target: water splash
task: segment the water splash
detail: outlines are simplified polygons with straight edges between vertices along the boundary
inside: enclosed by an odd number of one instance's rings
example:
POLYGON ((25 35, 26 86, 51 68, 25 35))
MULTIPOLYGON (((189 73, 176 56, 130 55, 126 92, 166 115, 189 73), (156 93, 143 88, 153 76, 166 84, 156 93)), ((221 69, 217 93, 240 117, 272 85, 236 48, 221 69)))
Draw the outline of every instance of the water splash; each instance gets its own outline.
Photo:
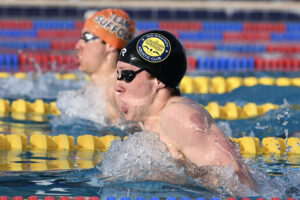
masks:
MULTIPOLYGON (((42 75, 38 75, 32 72, 28 72, 26 80, 11 76, 5 79, 0 79, 0 98, 14 98, 35 99, 39 98, 46 99, 55 99, 60 91, 69 90, 76 90, 81 88, 87 85, 87 81, 83 78, 78 80, 59 80, 54 73, 48 72, 42 75)), ((78 77, 81 75, 78 73, 78 77)))
POLYGON ((6 79, 0 79, 0 97, 3 98, 18 98, 21 96, 25 97, 26 96, 33 90, 34 86, 33 82, 31 81, 30 80, 28 76, 29 81, 12 77, 10 77, 6 79))
POLYGON ((257 171, 254 173, 258 186, 259 187, 261 192, 260 192, 263 197, 269 199, 272 197, 278 197, 284 199, 288 197, 295 197, 299 198, 300 196, 300 181, 299 169, 293 169, 289 167, 285 168, 282 168, 282 172, 281 176, 268 176, 264 173, 261 171, 257 171))
POLYGON ((261 125, 260 122, 257 122, 255 125, 255 129, 259 129, 264 130, 270 127, 267 125, 261 125))
POLYGON ((100 124, 107 125, 108 123, 106 116, 106 103, 101 99, 104 99, 102 95, 103 89, 99 87, 94 86, 90 86, 80 90, 71 90, 67 91, 59 92, 57 99, 57 107, 61 113, 61 118, 81 118, 89 120, 100 124))
POLYGON ((30 57, 29 60, 29 61, 33 63, 33 67, 34 67, 36 71, 38 76, 42 75, 42 69, 40 65, 36 60, 34 57, 30 57))
POLYGON ((191 162, 184 162, 173 159, 163 143, 159 139, 157 135, 153 133, 144 132, 140 132, 129 136, 126 140, 122 141, 115 140, 109 150, 105 153, 102 161, 98 168, 101 172, 101 175, 111 182, 135 182, 151 180, 152 181, 159 181, 193 187, 202 188, 206 185, 208 176, 217 177, 218 181, 217 186, 212 192, 212 194, 216 192, 220 195, 237 194, 254 194, 246 186, 241 185, 231 166, 226 167, 210 166, 197 167, 191 162))
POLYGON ((218 124, 218 125, 221 129, 228 137, 232 137, 232 131, 230 127, 230 124, 228 122, 224 121, 220 121, 216 123, 218 124))
POLYGON ((110 148, 105 154, 102 162, 99 168, 103 175, 104 176, 114 177, 115 180, 131 181, 152 180, 162 180, 162 179, 171 181, 184 182, 185 178, 182 167, 181 169, 172 158, 166 149, 165 145, 161 143, 156 134, 145 132, 140 132, 132 135, 129 135, 127 139, 122 142, 117 140, 113 142, 110 148))

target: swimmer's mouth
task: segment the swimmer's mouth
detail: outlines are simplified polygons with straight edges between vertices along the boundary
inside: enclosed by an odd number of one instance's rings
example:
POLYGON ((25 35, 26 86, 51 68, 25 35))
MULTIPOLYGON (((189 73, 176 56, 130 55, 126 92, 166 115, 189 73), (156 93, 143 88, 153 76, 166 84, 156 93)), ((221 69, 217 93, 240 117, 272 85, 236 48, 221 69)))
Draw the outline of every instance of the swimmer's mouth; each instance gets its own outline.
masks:
POLYGON ((75 56, 75 63, 78 67, 80 65, 81 61, 81 56, 77 56, 76 58, 75 56))
POLYGON ((125 114, 127 114, 128 110, 128 106, 125 104, 123 104, 121 108, 121 112, 125 114))

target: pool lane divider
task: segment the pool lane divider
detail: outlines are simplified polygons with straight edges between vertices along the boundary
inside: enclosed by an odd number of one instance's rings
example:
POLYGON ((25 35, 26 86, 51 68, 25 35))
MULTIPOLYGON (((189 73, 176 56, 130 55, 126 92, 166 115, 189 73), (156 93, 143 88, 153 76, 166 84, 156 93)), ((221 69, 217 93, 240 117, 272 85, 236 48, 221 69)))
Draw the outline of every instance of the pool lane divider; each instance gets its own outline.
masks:
POLYGON ((74 136, 71 136, 63 134, 58 135, 53 137, 49 135, 39 133, 35 133, 30 136, 26 136, 25 134, 10 134, 8 135, 0 134, 0 150, 17 150, 21 151, 30 150, 36 150, 51 151, 55 150, 60 151, 98 151, 103 152, 107 151, 110 146, 112 141, 116 139, 121 140, 120 136, 108 135, 102 136, 100 137, 92 135, 81 135, 77 137, 77 141, 75 142, 74 136))
MULTIPOLYGON (((27 101, 23 99, 18 99, 11 102, 5 99, 0 99, 0 117, 3 117, 11 113, 12 118, 19 120, 45 121, 47 115, 59 115, 60 113, 59 109, 56 106, 56 102, 45 102, 41 99, 37 99, 32 102, 27 101)), ((235 120, 254 118, 263 115, 271 110, 275 110, 281 107, 275 104, 269 103, 258 105, 254 103, 248 103, 243 106, 236 105, 234 102, 227 102, 223 107, 216 102, 209 102, 208 105, 204 106, 214 119, 235 120)))
MULTIPOLYGON (((205 94, 209 93, 216 94, 221 94, 233 91, 233 90, 243 86, 252 87, 258 85, 274 86, 283 87, 288 87, 292 86, 295 87, 300 87, 300 77, 276 77, 278 78, 270 77, 262 77, 258 78, 253 76, 245 77, 232 76, 230 77, 217 76, 213 77, 201 76, 184 76, 180 84, 180 89, 182 93, 187 94, 205 94)), ((71 80, 75 81, 82 80, 82 77, 80 77, 74 73, 55 73, 55 77, 59 80, 71 80)), ((14 74, 9 73, 5 72, 0 72, 0 79, 5 79, 11 77, 15 77, 15 78, 27 80, 27 73, 23 72, 18 72, 14 74)), ((90 76, 85 76, 85 81, 90 81, 90 76)))
POLYGON ((266 137, 261 140, 261 141, 256 137, 242 137, 240 138, 230 138, 234 143, 239 144, 239 149, 241 154, 244 155, 248 154, 251 158, 252 155, 257 155, 264 154, 269 155, 271 154, 280 156, 289 155, 300 155, 300 138, 296 137, 291 137, 287 139, 280 138, 276 137, 266 137))
POLYGON ((274 104, 270 103, 266 103, 261 105, 258 105, 254 103, 248 103, 243 106, 243 107, 239 106, 232 102, 227 102, 224 106, 220 106, 217 102, 209 102, 208 105, 204 106, 205 108, 211 115, 214 119, 235 120, 254 118, 263 115, 271 110, 276 110, 281 106, 274 104))
MULTIPOLYGON (((73 197, 67 196, 47 196, 43 197, 35 196, 28 196, 27 198, 22 196, 11 196, 13 197, 7 196, 0 196, 0 200, 101 200, 99 199, 104 200, 102 199, 109 200, 164 200, 162 199, 169 200, 221 200, 225 198, 215 197, 208 198, 204 197, 198 197, 194 198, 184 197, 181 198, 171 197, 162 198, 158 197, 152 197, 148 198, 140 197, 135 198, 125 197, 117 198, 113 196, 109 196, 105 198, 94 196, 88 197, 90 196, 77 196, 73 197)), ((269 200, 265 198, 246 198, 248 197, 240 198, 229 197, 225 199, 228 200, 239 200, 237 199, 244 200, 269 200)), ((296 200, 296 198, 288 198, 290 197, 284 198, 273 197, 269 199, 271 200, 296 200)))
MULTIPOLYGON (((123 140, 127 137, 122 138, 112 135, 108 135, 99 137, 91 135, 82 135, 77 137, 76 145, 75 142, 75 137, 66 135, 51 136, 39 133, 35 133, 30 136, 26 136, 23 134, 18 134, 6 135, 0 134, 0 171, 46 171, 84 169, 91 169, 101 163, 103 157, 103 153, 109 149, 112 141, 116 140, 123 140)), ((300 149, 299 148, 300 138, 289 138, 287 141, 280 138, 270 137, 263 138, 261 142, 257 138, 247 137, 240 138, 229 138, 238 145, 242 156, 248 159, 263 159, 264 162, 276 162, 284 160, 291 164, 299 164, 300 149)))
POLYGON ((216 94, 221 94, 233 91, 233 90, 243 86, 248 87, 252 87, 258 85, 272 86, 285 87, 292 86, 296 87, 300 87, 300 77, 291 78, 285 77, 280 77, 276 78, 270 77, 263 77, 259 78, 255 77, 244 77, 246 78, 238 77, 227 77, 218 76, 214 77, 198 76, 185 76, 182 80, 180 84, 180 91, 185 94, 205 94, 209 93, 216 94))
POLYGON ((82 169, 88 169, 93 168, 101 162, 102 158, 102 152, 106 151, 110 146, 111 142, 116 139, 121 139, 121 137, 110 135, 99 137, 91 135, 82 135, 77 137, 77 144, 75 145, 74 136, 58 135, 52 137, 48 135, 38 133, 34 133, 29 137, 23 134, 18 134, 6 135, 0 134, 0 171, 46 171, 59 170, 82 169))
MULTIPOLYGON (((53 73, 57 81, 63 81, 65 80, 78 81, 83 79, 87 81, 90 81, 90 77, 87 75, 82 75, 78 76, 78 74, 74 73, 53 73)), ((28 73, 24 72, 8 73, 10 72, 0 72, 0 79, 6 79, 12 77, 19 79, 23 79, 25 81, 29 79, 28 77, 28 73)), ((30 76, 32 80, 33 79, 38 79, 35 77, 39 77, 44 75, 42 73, 41 75, 35 76, 30 76)))
MULTIPOLYGON (((55 136, 48 135, 39 133, 35 133, 30 136, 26 136, 25 134, 10 134, 8 135, 0 134, 0 150, 8 150, 6 151, 14 150, 25 151, 25 150, 62 151, 95 151, 104 152, 108 150, 111 144, 115 139, 122 140, 126 139, 127 136, 121 138, 118 136, 110 135, 100 136, 100 137, 92 135, 81 135, 77 137, 76 142, 74 136, 67 135, 63 134, 55 136)), ((295 137, 291 137, 287 139, 280 138, 276 137, 264 137, 261 141, 256 137, 243 137, 239 138, 230 138, 232 142, 239 144, 239 147, 241 154, 246 154, 259 155, 263 154, 292 155, 300 155, 300 138, 295 137)))

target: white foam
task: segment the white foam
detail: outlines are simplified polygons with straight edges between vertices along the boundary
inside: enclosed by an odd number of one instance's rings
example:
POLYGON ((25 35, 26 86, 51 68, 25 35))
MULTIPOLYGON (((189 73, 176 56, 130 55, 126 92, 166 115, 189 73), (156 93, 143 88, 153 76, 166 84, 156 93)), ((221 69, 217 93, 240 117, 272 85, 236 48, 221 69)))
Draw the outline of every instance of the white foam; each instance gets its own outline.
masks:
POLYGON ((239 182, 237 177, 230 166, 226 167, 210 166, 205 166, 200 168, 189 162, 185 162, 185 164, 173 159, 163 143, 159 139, 157 135, 153 133, 144 132, 140 132, 129 136, 127 139, 122 142, 117 140, 114 141, 108 151, 105 153, 102 161, 98 168, 102 172, 103 178, 107 178, 108 181, 115 181, 119 180, 129 182, 152 180, 167 182, 177 184, 191 185, 203 187, 203 183, 207 183, 207 173, 213 177, 218 179, 218 187, 215 187, 215 191, 217 191, 221 194, 243 194, 241 195, 253 194, 253 192, 239 182))
POLYGON ((37 186, 38 185, 42 185, 45 186, 52 185, 54 181, 54 180, 49 181, 51 180, 34 180, 31 182, 35 182, 37 186))
POLYGON ((27 96, 30 92, 34 86, 32 81, 22 80, 24 79, 18 79, 14 77, 10 77, 6 79, 0 79, 0 97, 3 98, 10 98, 23 96, 27 96))
POLYGON ((218 124, 218 125, 221 129, 228 137, 232 137, 232 131, 230 127, 230 124, 228 122, 224 121, 220 121, 216 123, 218 124))
POLYGON ((259 193, 266 198, 277 197, 283 197, 285 189, 286 189, 283 179, 276 177, 275 179, 271 179, 270 177, 261 171, 253 171, 252 169, 252 174, 257 184, 258 190, 259 188, 259 193))
MULTIPOLYGON (((56 98, 59 91, 61 91, 81 88, 87 85, 87 81, 83 78, 79 78, 79 80, 58 80, 54 73, 48 72, 48 73, 37 75, 33 73, 27 73, 27 79, 22 79, 11 76, 5 79, 0 79, 0 98, 27 98, 34 99, 41 98, 45 99, 49 98, 52 99, 56 98)), ((80 77, 80 72, 75 76, 80 77)))
POLYGON ((101 124, 106 124, 106 119, 105 115, 106 109, 106 104, 103 100, 102 93, 103 92, 102 88, 94 86, 90 86, 83 89, 77 90, 71 90, 59 92, 57 99, 56 105, 58 109, 59 109, 61 113, 61 117, 66 118, 81 118, 89 120, 101 124))
POLYGON ((103 175, 107 177, 112 177, 117 180, 131 181, 152 180, 164 180, 176 178, 180 183, 180 179, 185 179, 184 176, 183 169, 178 166, 174 160, 170 155, 165 146, 158 138, 156 134, 145 132, 139 132, 132 135, 129 135, 127 139, 122 142, 117 140, 114 141, 108 151, 106 152, 99 168, 103 175))

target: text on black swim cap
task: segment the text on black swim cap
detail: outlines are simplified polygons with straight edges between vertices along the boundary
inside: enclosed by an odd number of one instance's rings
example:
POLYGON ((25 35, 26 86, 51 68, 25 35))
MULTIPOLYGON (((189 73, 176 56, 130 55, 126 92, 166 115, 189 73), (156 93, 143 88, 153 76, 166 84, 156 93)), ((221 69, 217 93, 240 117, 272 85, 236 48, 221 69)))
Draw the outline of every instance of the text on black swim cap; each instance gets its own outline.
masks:
POLYGON ((162 35, 158 33, 149 33, 151 34, 147 34, 140 38, 138 42, 137 43, 136 48, 139 55, 145 60, 149 62, 156 63, 161 62, 167 58, 170 54, 171 50, 171 46, 169 40, 165 37, 162 35))

